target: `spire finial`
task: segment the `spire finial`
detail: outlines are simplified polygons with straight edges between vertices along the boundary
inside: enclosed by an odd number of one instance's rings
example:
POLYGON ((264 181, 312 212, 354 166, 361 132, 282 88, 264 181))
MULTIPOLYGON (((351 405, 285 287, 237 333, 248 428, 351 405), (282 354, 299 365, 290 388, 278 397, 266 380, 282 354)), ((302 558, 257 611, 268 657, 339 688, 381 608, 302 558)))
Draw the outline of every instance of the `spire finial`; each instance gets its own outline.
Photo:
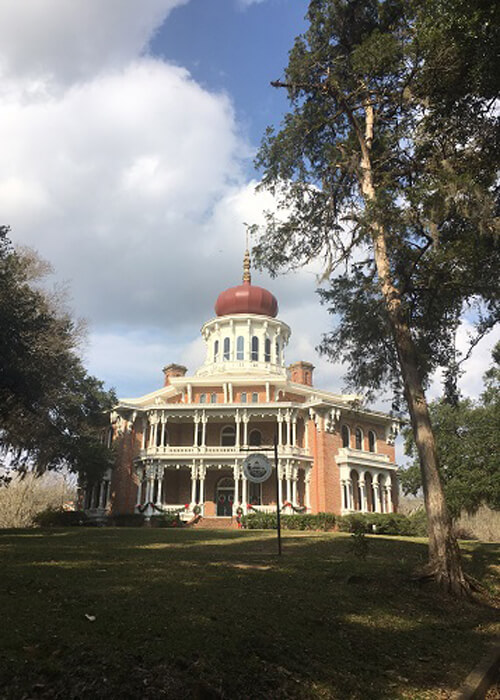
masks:
POLYGON ((248 240, 249 236, 248 225, 247 224, 246 233, 246 247, 243 264, 243 283, 251 283, 250 263, 249 242, 248 240))

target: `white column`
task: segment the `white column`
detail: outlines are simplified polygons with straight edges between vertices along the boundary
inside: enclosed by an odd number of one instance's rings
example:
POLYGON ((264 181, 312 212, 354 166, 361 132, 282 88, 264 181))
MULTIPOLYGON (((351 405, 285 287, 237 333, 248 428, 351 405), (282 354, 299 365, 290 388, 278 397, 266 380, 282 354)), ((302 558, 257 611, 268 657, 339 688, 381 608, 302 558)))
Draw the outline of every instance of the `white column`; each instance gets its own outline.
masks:
POLYGON ((290 415, 289 411, 288 411, 285 417, 286 423, 286 445, 288 448, 291 444, 291 430, 290 415))
POLYGON ((163 470, 158 470, 157 481, 157 492, 156 505, 161 506, 163 502, 162 495, 163 474, 163 470))
POLYGON ((233 388, 232 383, 230 383, 228 384, 229 396, 229 403, 233 404, 233 388))
POLYGON ((203 508, 205 497, 204 490, 205 480, 206 468, 204 465, 200 465, 199 469, 200 483, 200 504, 202 508, 203 508))
POLYGON ((227 403, 228 401, 228 394, 227 385, 225 382, 223 385, 224 399, 224 403, 227 403))
POLYGON ((280 508, 281 508, 283 503, 282 488, 282 480, 283 474, 281 464, 279 464, 278 469, 278 499, 280 508))
POLYGON ((293 469, 292 484, 292 503, 295 507, 296 506, 298 505, 297 498, 297 491, 298 471, 298 467, 294 467, 293 469))
POLYGON ((240 429, 241 419, 239 413, 237 412, 235 416, 235 445, 238 450, 240 447, 240 429))
POLYGON ((245 411, 243 415, 243 426, 244 430, 243 443, 244 447, 248 447, 248 426, 249 418, 247 412, 245 411))
POLYGON ((286 469, 286 498, 287 502, 291 502, 292 498, 291 491, 291 467, 289 463, 288 462, 286 469))
POLYGON ((242 477, 242 499, 243 507, 246 513, 246 507, 248 502, 247 489, 247 479, 243 474, 242 477))
POLYGON ((234 502, 235 508, 237 508, 240 502, 239 497, 239 468, 236 462, 233 468, 233 474, 235 485, 234 498, 234 502))
POLYGON ((137 496, 136 499, 136 507, 138 507, 141 505, 142 497, 141 499, 142 493, 142 475, 138 474, 137 496))
POLYGON ((161 446, 164 447, 165 443, 165 437, 166 425, 166 421, 164 420, 162 420, 161 429, 161 446))
POLYGON ((188 384, 187 387, 187 393, 188 403, 192 403, 192 388, 191 384, 188 384))
POLYGON ((191 507, 195 506, 196 490, 197 473, 197 469, 194 459, 193 462, 191 466, 191 507))
POLYGON ((310 486, 312 471, 312 467, 308 466, 305 471, 305 505, 309 511, 311 507, 310 494, 310 486))
POLYGON ((105 505, 105 501, 104 503, 105 497, 105 483, 103 479, 100 483, 99 498, 99 507, 104 509, 105 505))
POLYGON ((381 512, 380 507, 380 501, 379 486, 376 480, 374 480, 373 483, 373 488, 374 502, 373 506, 375 512, 381 512))
POLYGON ((341 480, 342 496, 342 507, 344 510, 348 510, 348 492, 347 481, 345 480, 341 480))
POLYGON ((295 415, 292 420, 292 446, 295 447, 297 446, 297 419, 295 415))
POLYGON ((394 510, 392 498, 392 490, 391 486, 386 486, 387 505, 388 512, 390 513, 394 512, 394 510))
POLYGON ((361 502, 360 506, 361 508, 361 512, 367 512, 366 488, 366 484, 364 478, 364 473, 363 475, 359 480, 359 485, 361 497, 361 502))
POLYGON ((201 441, 202 445, 200 446, 205 447, 206 445, 206 431, 207 417, 205 411, 203 411, 202 420, 202 437, 201 441))
POLYGON ((148 425, 147 420, 144 420, 143 423, 142 446, 141 444, 142 449, 146 448, 147 439, 147 435, 148 425))
POLYGON ((265 385, 266 391, 266 402, 269 403, 270 401, 270 383, 268 382, 267 381, 265 385))
POLYGON ((197 414, 194 416, 194 420, 193 424, 194 428, 193 441, 193 447, 197 447, 198 426, 199 424, 199 417, 197 414))
POLYGON ((354 510, 354 503, 353 484, 352 479, 348 479, 347 481, 348 485, 348 494, 349 506, 349 510, 354 510))
POLYGON ((157 443, 157 438, 158 426, 158 422, 156 418, 154 425, 153 440, 153 445, 156 449, 157 443))
POLYGON ((149 443, 149 447, 156 445, 155 444, 154 439, 154 426, 153 422, 150 422, 150 428, 149 443))

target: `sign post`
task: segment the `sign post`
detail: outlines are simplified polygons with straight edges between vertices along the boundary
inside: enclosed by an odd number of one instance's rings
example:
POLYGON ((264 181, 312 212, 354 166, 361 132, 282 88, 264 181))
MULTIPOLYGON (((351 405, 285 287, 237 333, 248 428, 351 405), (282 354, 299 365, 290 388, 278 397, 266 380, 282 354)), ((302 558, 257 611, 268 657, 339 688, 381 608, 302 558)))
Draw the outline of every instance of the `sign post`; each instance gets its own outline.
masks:
MULTIPOLYGON (((271 464, 268 458, 261 453, 255 452, 247 456, 243 463, 243 471, 245 476, 250 482, 257 483, 262 483, 270 477, 272 470, 271 464)), ((276 471, 276 491, 277 513, 278 554, 281 555, 282 551, 281 542, 281 530, 280 517, 278 465, 277 446, 277 438, 275 434, 274 443, 274 451, 276 471)))
POLYGON ((281 534, 280 509, 279 494, 279 485, 278 462, 278 451, 277 430, 274 436, 274 458, 275 462, 276 482, 276 493, 277 515, 277 528, 278 550, 278 554, 280 557, 282 553, 281 534))

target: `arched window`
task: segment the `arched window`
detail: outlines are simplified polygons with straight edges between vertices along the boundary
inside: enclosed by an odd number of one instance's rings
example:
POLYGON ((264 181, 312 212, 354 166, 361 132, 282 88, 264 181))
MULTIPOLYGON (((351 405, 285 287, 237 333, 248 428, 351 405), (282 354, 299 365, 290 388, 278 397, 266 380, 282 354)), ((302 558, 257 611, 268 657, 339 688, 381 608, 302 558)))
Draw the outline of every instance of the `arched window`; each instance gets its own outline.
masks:
POLYGON ((375 452, 376 450, 376 435, 374 431, 370 430, 368 433, 368 441, 369 451, 371 452, 375 452))
POLYGON ((223 359, 226 361, 230 359, 230 339, 231 338, 228 337, 224 338, 223 349, 223 359))
POLYGON ((157 424, 156 435, 156 447, 161 446, 161 438, 162 436, 161 423, 159 423, 157 424))
POLYGON ((257 392, 253 392, 252 395, 252 403, 258 403, 258 394, 257 392))
POLYGON ((217 362, 218 360, 219 348, 219 340, 215 340, 214 343, 214 362, 217 362))
POLYGON ((252 446, 261 446, 262 442, 262 438, 261 433, 259 430, 255 429, 250 432, 249 439, 249 445, 252 446))
POLYGON ((251 356, 252 361, 258 361, 259 357, 259 340, 257 336, 252 336, 251 346, 252 349, 251 356))
POLYGON ((211 393, 210 402, 213 404, 217 403, 217 394, 215 393, 211 393))
POLYGON ((344 448, 348 448, 350 445, 350 431, 348 426, 344 425, 342 425, 341 433, 342 437, 342 444, 344 448))
POLYGON ((280 362, 280 344, 279 340, 276 340, 275 346, 276 360, 276 364, 279 364, 280 362))
POLYGON ((200 396, 200 401, 198 401, 202 404, 206 403, 206 394, 204 393, 203 392, 200 396))
POLYGON ((244 337, 242 336, 238 336, 237 339, 237 360, 244 360, 244 337))
POLYGON ((271 343, 270 339, 266 337, 265 342, 264 362, 271 362, 271 343))
POLYGON ((221 446, 234 446, 236 438, 236 431, 234 426, 225 426, 221 431, 221 446))
POLYGON ((247 393, 245 392, 241 392, 241 397, 240 402, 243 403, 247 403, 247 393))
POLYGON ((362 429, 358 427, 355 431, 355 446, 357 450, 362 450, 363 448, 363 434, 362 429))

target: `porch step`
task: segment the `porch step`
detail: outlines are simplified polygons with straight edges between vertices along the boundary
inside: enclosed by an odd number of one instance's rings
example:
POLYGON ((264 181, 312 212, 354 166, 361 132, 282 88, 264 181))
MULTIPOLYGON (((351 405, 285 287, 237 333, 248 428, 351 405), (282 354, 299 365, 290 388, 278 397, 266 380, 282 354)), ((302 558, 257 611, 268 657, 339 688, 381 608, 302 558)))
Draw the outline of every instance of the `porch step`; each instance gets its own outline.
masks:
POLYGON ((236 517, 202 517, 195 523, 191 526, 195 528, 210 529, 237 529, 237 522, 236 517))

